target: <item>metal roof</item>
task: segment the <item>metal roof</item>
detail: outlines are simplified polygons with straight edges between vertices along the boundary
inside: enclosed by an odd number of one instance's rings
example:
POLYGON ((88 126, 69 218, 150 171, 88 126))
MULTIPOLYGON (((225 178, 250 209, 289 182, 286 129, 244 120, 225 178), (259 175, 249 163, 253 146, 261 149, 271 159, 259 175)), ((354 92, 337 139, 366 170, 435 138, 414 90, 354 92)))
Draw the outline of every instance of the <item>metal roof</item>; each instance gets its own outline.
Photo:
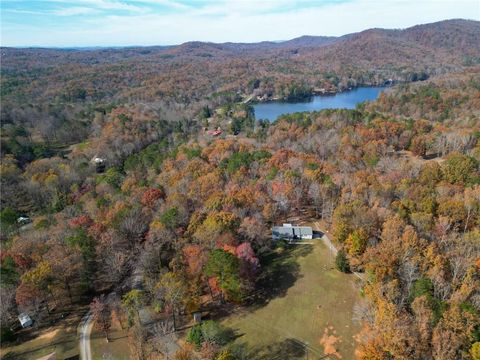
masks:
POLYGON ((303 226, 295 226, 291 225, 293 226, 274 226, 272 229, 273 235, 280 237, 283 236, 287 237, 291 237, 298 236, 298 237, 305 236, 311 236, 313 235, 313 231, 311 227, 303 226))

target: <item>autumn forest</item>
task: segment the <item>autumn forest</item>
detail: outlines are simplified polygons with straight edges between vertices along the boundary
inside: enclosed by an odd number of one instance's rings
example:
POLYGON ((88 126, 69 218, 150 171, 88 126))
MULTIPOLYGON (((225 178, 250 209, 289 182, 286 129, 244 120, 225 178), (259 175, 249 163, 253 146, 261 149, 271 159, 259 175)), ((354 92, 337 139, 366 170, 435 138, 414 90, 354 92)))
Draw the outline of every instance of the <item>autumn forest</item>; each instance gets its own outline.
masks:
MULTIPOLYGON (((303 37, 287 41, 249 44, 189 42, 178 46, 83 49, 1 48, 1 301, 2 348, 24 342, 70 318, 75 311, 92 314, 99 336, 108 338, 118 322, 131 359, 271 359, 253 356, 222 323, 222 319, 250 307, 270 290, 266 278, 272 257, 288 255, 294 245, 271 239, 271 227, 297 216, 320 224, 338 250, 335 271, 358 276, 354 290, 360 299, 354 307, 356 359, 480 359, 480 42, 479 21, 451 20, 399 30, 374 29, 339 37, 303 37), (389 86, 375 101, 359 103, 355 110, 335 109, 283 115, 273 122, 255 118, 251 102, 307 99, 314 94, 343 92, 358 86, 389 86), (17 316, 26 312, 35 322, 30 329, 21 329, 17 316), (194 325, 192 315, 200 312, 206 320, 194 325)), ((4 359, 23 359, 21 353, 13 349, 4 359)), ((324 350, 329 359, 337 359, 337 353, 324 350)))

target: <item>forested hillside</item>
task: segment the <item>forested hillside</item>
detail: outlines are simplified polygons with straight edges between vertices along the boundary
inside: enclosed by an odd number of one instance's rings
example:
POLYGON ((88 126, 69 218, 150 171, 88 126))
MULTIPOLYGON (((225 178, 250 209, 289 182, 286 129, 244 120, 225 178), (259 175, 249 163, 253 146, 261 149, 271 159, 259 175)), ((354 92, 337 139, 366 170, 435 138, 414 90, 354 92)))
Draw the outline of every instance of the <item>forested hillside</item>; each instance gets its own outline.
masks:
MULTIPOLYGON (((270 227, 293 213, 308 209, 327 225, 340 251, 337 259, 342 270, 364 273, 361 291, 363 302, 355 309, 363 330, 358 335, 357 357, 363 359, 478 359, 480 355, 480 71, 479 22, 457 20, 400 30, 372 30, 339 38, 310 39, 237 48, 227 44, 185 44, 178 47, 92 50, 2 49, 1 270, 1 322, 8 325, 24 309, 35 316, 40 327, 52 308, 60 309, 114 291, 123 298, 117 305, 129 320, 132 358, 159 356, 154 337, 139 331, 135 315, 140 303, 151 305, 158 313, 177 316, 200 309, 205 295, 217 295, 222 301, 241 304, 253 293, 262 274, 262 259, 272 248, 270 227), (251 95, 288 97, 297 92, 310 94, 317 87, 339 90, 358 85, 382 84, 389 79, 399 83, 376 101, 358 106, 356 110, 330 110, 281 116, 275 123, 256 122, 250 107, 241 101, 251 95), (131 289, 131 274, 141 274, 145 289, 131 289), (107 164, 104 172, 97 171, 92 159, 99 157, 107 164), (29 215, 34 223, 26 225, 17 223, 19 215, 29 215), (223 133, 215 138, 207 130, 222 127, 223 133)), ((203 356, 215 359, 222 347, 217 343, 214 350, 203 356)))
POLYGON ((410 81, 423 80, 432 75, 459 69, 463 66, 478 64, 480 60, 480 51, 478 43, 479 23, 475 21, 451 20, 402 30, 388 30, 374 29, 337 38, 325 38, 321 37, 301 38, 279 43, 237 44, 220 44, 193 42, 173 47, 157 47, 85 50, 29 49, 16 49, 2 48, 2 93, 4 99, 28 97, 28 103, 42 100, 80 103, 90 100, 100 101, 121 100, 141 102, 158 100, 191 103, 203 101, 208 97, 221 98, 240 95, 247 96, 251 94, 284 97, 298 87, 308 93, 314 88, 324 88, 336 91, 359 85, 382 84, 386 81, 410 81))

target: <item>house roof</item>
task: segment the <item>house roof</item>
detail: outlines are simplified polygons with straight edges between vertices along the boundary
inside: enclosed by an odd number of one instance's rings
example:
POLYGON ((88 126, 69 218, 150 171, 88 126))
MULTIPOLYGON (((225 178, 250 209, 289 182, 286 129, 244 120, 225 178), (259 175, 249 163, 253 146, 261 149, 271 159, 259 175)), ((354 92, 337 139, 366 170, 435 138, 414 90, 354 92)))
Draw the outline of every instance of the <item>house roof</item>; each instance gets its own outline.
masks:
POLYGON ((30 316, 26 313, 22 313, 18 315, 18 319, 22 321, 23 319, 23 321, 27 321, 31 320, 30 316))
POLYGON ((304 236, 313 235, 313 231, 311 227, 303 226, 296 226, 288 224, 288 226, 274 226, 272 229, 273 234, 279 236, 285 236, 289 237, 298 236, 304 236))
POLYGON ((30 323, 33 321, 27 313, 22 313, 18 315, 18 319, 22 325, 23 326, 28 323, 30 323))

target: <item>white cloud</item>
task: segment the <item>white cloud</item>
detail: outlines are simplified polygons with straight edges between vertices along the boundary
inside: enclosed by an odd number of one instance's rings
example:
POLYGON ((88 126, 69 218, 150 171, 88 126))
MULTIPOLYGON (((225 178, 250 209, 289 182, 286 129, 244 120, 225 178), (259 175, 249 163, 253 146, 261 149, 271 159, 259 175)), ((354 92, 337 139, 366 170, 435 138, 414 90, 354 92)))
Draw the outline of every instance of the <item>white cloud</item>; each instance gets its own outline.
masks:
POLYGON ((176 9, 181 10, 191 9, 191 6, 185 4, 177 1, 171 0, 133 0, 131 1, 137 3, 141 4, 160 5, 176 9))
POLYGON ((51 13, 58 16, 66 16, 85 15, 97 13, 97 10, 87 7, 67 7, 69 8, 65 8, 54 10, 51 13))
POLYGON ((6 14, 6 13, 19 14, 38 15, 44 15, 48 13, 44 11, 29 10, 23 9, 1 9, 2 13, 2 21, 6 14))
MULTIPOLYGON (((2 43, 7 46, 24 45, 60 46, 123 45, 149 45, 176 44, 193 40, 224 42, 228 41, 247 42, 288 39, 302 35, 324 35, 337 36, 374 27, 391 28, 403 28, 419 24, 454 18, 466 18, 480 20, 480 0, 459 0, 455 1, 435 0, 394 0, 390 1, 362 0, 340 3, 329 2, 317 7, 299 7, 286 12, 279 11, 278 6, 289 6, 290 2, 283 0, 274 1, 230 0, 214 1, 202 7, 187 7, 175 12, 165 13, 148 12, 140 3, 174 3, 181 7, 183 4, 173 0, 137 0, 134 5, 112 0, 79 0, 83 7, 87 3, 99 8, 134 6, 134 13, 127 15, 114 15, 90 18, 60 31, 53 29, 44 30, 40 33, 34 32, 3 30, 2 43)), ((30 25, 25 27, 32 30, 35 25, 30 25)))
POLYGON ((99 9, 110 10, 121 10, 135 12, 143 12, 144 10, 142 7, 134 5, 128 3, 123 1, 109 0, 77 0, 75 4, 81 4, 95 8, 99 9))

